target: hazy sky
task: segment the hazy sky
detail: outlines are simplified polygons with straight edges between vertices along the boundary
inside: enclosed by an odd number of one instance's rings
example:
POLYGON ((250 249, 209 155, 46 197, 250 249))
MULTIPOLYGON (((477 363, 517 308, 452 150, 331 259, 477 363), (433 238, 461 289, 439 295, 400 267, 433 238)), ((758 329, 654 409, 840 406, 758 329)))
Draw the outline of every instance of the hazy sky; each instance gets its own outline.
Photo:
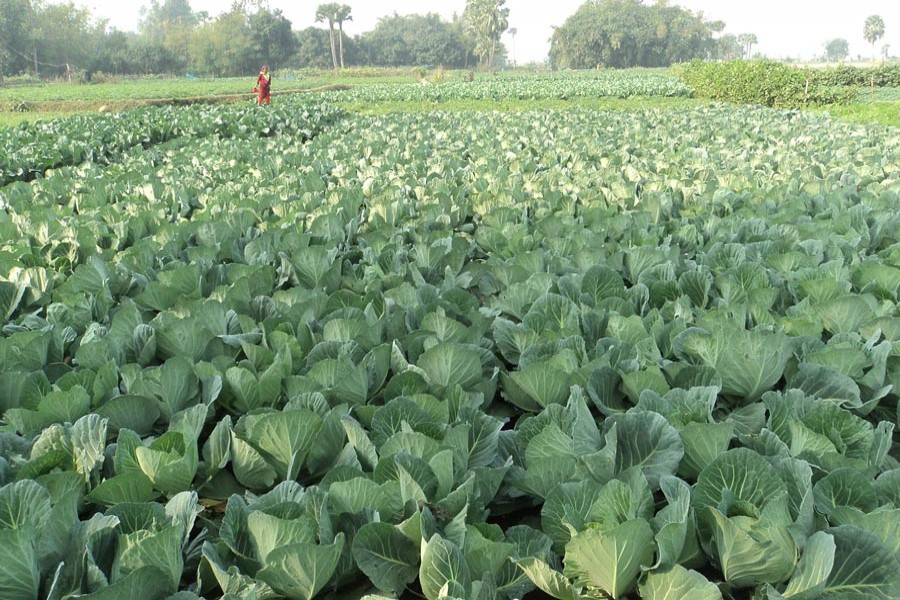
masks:
MULTIPOLYGON (((821 54, 824 42, 839 37, 848 40, 852 57, 871 57, 872 48, 863 38, 863 23, 870 14, 880 14, 886 23, 886 36, 875 45, 878 52, 884 43, 890 44, 892 55, 900 54, 900 1, 894 0, 670 0, 674 3, 702 13, 710 20, 723 20, 726 24, 726 33, 754 32, 759 40, 757 50, 773 58, 793 57, 807 59, 821 54)), ((561 24, 582 4, 583 0, 506 0, 510 11, 510 26, 519 30, 514 43, 517 62, 542 61, 546 58, 553 27, 561 24)), ((396 12, 400 14, 435 12, 448 19, 456 12, 461 14, 466 0, 341 0, 353 8, 353 22, 345 24, 345 31, 354 35, 373 28, 379 17, 396 12)), ((150 3, 140 0, 75 0, 76 4, 91 8, 95 15, 108 18, 112 26, 124 30, 136 30, 141 5, 150 3)), ((314 13, 319 1, 270 0, 270 8, 280 8, 297 30, 314 24, 314 13)), ((232 2, 219 0, 191 0, 192 8, 216 15, 228 9, 232 2)), ((513 41, 507 33, 504 40, 512 53, 513 41)))

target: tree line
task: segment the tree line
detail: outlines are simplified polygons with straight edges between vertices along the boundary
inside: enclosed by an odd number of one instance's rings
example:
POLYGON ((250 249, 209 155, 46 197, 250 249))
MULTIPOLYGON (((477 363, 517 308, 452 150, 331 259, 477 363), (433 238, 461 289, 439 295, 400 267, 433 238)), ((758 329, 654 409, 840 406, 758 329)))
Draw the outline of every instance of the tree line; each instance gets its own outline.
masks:
MULTIPOLYGON (((447 21, 436 14, 386 15, 369 31, 349 37, 343 27, 354 18, 349 4, 323 3, 316 8, 316 20, 320 25, 296 31, 280 9, 270 9, 266 0, 235 0, 227 11, 215 16, 191 9, 190 0, 152 0, 142 8, 137 32, 120 32, 73 3, 51 4, 45 0, 0 0, 0 77, 26 73, 49 76, 73 75, 90 79, 92 73, 129 74, 188 73, 219 76, 250 74, 264 63, 275 69, 290 67, 343 68, 347 66, 493 68, 505 64, 506 48, 500 39, 507 33, 513 41, 517 30, 509 27, 510 12, 505 0, 465 0, 464 11, 447 21)), ((553 68, 589 68, 662 67, 695 59, 721 59, 750 58, 757 39, 751 32, 739 35, 723 34, 724 24, 663 0, 646 4, 641 0, 588 0, 552 33, 549 60, 553 68)), ((884 25, 879 16, 866 22, 866 36, 872 43, 883 35, 884 25)), ((829 49, 829 55, 840 55, 844 48, 838 44, 829 49)))
POLYGON ((353 19, 350 6, 337 3, 320 4, 315 19, 327 26, 294 31, 291 22, 279 9, 270 9, 265 0, 236 0, 225 13, 214 16, 192 9, 189 0, 153 0, 142 8, 137 32, 124 32, 109 27, 107 21, 72 3, 51 4, 45 0, 0 0, 0 77, 26 73, 44 77, 73 76, 90 78, 94 73, 133 74, 190 73, 219 76, 252 74, 263 62, 275 69, 289 67, 402 66, 489 67, 501 64, 505 55, 500 38, 509 25, 505 0, 467 0, 463 13, 447 22, 437 14, 384 16, 372 30, 351 38, 342 30, 345 23, 353 19))

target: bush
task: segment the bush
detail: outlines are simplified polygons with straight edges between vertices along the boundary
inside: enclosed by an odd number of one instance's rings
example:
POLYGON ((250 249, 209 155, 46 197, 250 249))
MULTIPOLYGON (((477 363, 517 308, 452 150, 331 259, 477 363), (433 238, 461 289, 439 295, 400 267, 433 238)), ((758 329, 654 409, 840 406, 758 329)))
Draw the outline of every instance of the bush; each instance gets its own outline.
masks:
POLYGON ((771 107, 794 108, 811 104, 830 104, 844 101, 850 97, 845 91, 836 86, 822 84, 813 77, 809 70, 792 67, 776 61, 762 60, 736 60, 723 62, 706 62, 696 61, 678 66, 675 71, 700 97, 742 104, 758 104, 771 107))
POLYGON ((882 65, 875 67, 865 67, 843 66, 811 70, 812 79, 823 86, 871 86, 874 79, 875 87, 900 87, 900 63, 891 65, 882 65))

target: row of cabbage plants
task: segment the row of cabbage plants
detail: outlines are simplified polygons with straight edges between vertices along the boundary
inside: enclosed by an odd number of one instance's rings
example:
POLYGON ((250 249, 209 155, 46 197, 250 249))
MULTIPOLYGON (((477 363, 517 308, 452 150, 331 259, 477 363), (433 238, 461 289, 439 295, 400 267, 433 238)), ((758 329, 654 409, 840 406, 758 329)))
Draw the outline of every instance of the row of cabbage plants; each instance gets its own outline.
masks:
POLYGON ((327 98, 335 101, 372 102, 398 101, 409 102, 441 102, 463 100, 490 100, 494 101, 583 98, 588 97, 604 97, 627 98, 638 96, 657 97, 676 97, 689 96, 692 90, 677 77, 659 71, 629 70, 625 71, 596 71, 482 75, 471 81, 458 77, 432 83, 426 80, 419 84, 399 85, 378 84, 357 86, 349 90, 325 94, 327 98))
POLYGON ((222 138, 234 137, 243 139, 287 133, 308 139, 340 117, 341 109, 320 106, 306 97, 286 97, 264 112, 247 103, 182 106, 152 106, 123 112, 84 114, 33 123, 23 122, 18 127, 0 128, 0 146, 4 151, 0 156, 0 186, 16 181, 27 181, 43 175, 50 169, 92 162, 106 164, 119 160, 127 152, 140 152, 152 146, 168 142, 193 140, 211 136, 222 138))

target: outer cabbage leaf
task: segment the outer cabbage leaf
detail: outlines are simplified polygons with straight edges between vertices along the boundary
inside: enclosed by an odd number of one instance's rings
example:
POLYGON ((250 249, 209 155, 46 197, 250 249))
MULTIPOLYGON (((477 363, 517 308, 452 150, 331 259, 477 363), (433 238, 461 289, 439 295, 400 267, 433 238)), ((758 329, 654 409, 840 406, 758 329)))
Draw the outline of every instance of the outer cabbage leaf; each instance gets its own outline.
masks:
POLYGON ((856 600, 893 600, 900 585, 900 564, 897 555, 881 544, 877 537, 852 525, 844 525, 827 529, 824 531, 834 537, 835 546, 834 565, 826 582, 822 599, 856 600))
POLYGON ((676 564, 666 571, 660 571, 656 570, 649 572, 645 580, 639 586, 640 597, 646 600, 722 600, 722 594, 718 587, 696 571, 687 569, 680 565, 676 564))
POLYGON ((421 543, 421 564, 419 570, 419 578, 423 593, 427 600, 438 600, 442 595, 442 589, 449 584, 454 584, 463 589, 463 593, 471 587, 470 575, 468 566, 459 547, 451 541, 443 538, 438 534, 434 534, 427 542, 423 539, 421 543))
POLYGON ((691 328, 678 335, 674 342, 675 353, 683 361, 714 367, 722 377, 722 393, 744 399, 745 403, 754 402, 775 385, 782 376, 789 356, 787 340, 785 334, 760 331, 748 331, 731 326, 718 325, 708 330, 691 328))
POLYGON ((516 561, 517 565, 540 590, 558 600, 578 600, 582 598, 578 591, 563 574, 551 568, 545 561, 532 557, 527 557, 516 561))
POLYGON ((646 478, 652 489, 658 489, 660 478, 674 474, 684 454, 684 448, 677 430, 668 423, 664 417, 654 412, 632 411, 627 413, 614 415, 606 420, 605 428, 607 432, 614 426, 617 432, 617 442, 615 458, 615 473, 621 473, 632 467, 638 467, 646 478))
POLYGON ((335 541, 331 544, 296 543, 274 549, 268 556, 264 568, 258 572, 257 578, 268 584, 279 593, 292 600, 312 600, 333 576, 338 565, 344 544, 344 533, 338 533, 335 537, 335 541))
POLYGON ((361 527, 353 541, 352 552, 358 566, 380 590, 394 594, 401 594, 408 584, 415 580, 419 572, 419 553, 416 544, 403 535, 397 527, 387 523, 371 522, 361 527))
POLYGON ((0 529, 0 563, 3 567, 0 571, 0 597, 11 600, 37 600, 40 587, 40 574, 35 546, 34 533, 31 527, 14 529, 0 529))
MULTIPOLYGON (((769 517, 765 511, 759 519, 745 516, 728 517, 715 508, 706 508, 707 513, 711 518, 710 528, 713 533, 713 541, 718 561, 727 582, 735 588, 751 587, 766 583, 775 584, 785 581, 794 570, 797 557, 797 549, 788 529, 789 519, 778 520, 769 517)), ((783 498, 783 513, 787 513, 786 498, 783 498)), ((772 501, 770 508, 779 501, 772 501)))
POLYGON ((644 519, 634 519, 607 530, 589 529, 578 534, 567 544, 564 562, 564 572, 567 576, 575 579, 577 585, 590 588, 598 588, 615 599, 622 597, 633 589, 642 566, 650 566, 654 552, 653 533, 649 524, 644 519))

